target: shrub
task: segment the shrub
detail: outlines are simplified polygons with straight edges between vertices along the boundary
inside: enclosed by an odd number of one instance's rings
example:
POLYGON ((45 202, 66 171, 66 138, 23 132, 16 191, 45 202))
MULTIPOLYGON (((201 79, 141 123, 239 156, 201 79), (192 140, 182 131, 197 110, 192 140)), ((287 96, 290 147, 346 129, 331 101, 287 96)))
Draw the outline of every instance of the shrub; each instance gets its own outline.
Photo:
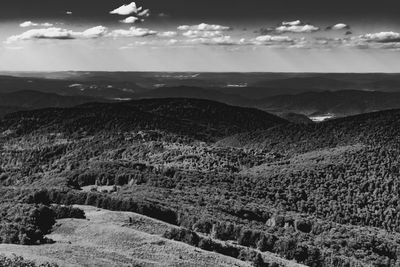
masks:
POLYGON ((56 205, 52 205, 51 208, 53 211, 55 215, 56 219, 72 218, 81 219, 86 219, 85 214, 83 210, 70 206, 56 205))

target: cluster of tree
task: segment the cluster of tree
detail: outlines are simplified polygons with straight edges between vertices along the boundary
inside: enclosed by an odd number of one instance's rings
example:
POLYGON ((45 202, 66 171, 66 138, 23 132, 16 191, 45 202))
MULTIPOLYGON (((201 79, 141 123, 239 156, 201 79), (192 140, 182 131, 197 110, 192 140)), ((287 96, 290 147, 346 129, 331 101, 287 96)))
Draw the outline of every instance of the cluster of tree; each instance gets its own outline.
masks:
POLYGON ((44 205, 39 205, 19 204, 7 202, 0 204, 0 243, 7 243, 29 245, 51 242, 46 238, 44 236, 49 233, 55 222, 55 216, 53 211, 48 207, 44 205))
POLYGON ((11 257, 7 257, 2 255, 0 255, 0 266, 3 267, 58 267, 58 264, 54 263, 48 263, 50 262, 42 263, 38 264, 33 261, 27 260, 22 257, 18 256, 11 257))
POLYGON ((58 219, 70 218, 81 219, 86 219, 85 214, 83 210, 70 206, 59 205, 55 204, 57 205, 52 205, 51 208, 55 215, 55 218, 58 219))
POLYGON ((75 204, 97 206, 95 207, 116 211, 126 211, 135 212, 141 214, 173 224, 177 224, 177 212, 173 209, 165 207, 159 204, 154 203, 142 199, 134 198, 125 199, 123 198, 114 197, 104 194, 94 192, 66 191, 53 189, 55 190, 46 190, 36 191, 26 197, 24 202, 38 204, 45 204, 54 203, 64 205, 71 205, 75 204))
POLYGON ((280 266, 275 262, 266 262, 261 255, 254 250, 245 247, 233 245, 223 242, 217 241, 207 237, 203 237, 199 235, 193 231, 183 228, 172 228, 172 229, 164 233, 163 237, 170 239, 186 243, 190 245, 198 247, 204 250, 211 251, 231 257, 236 258, 243 261, 249 261, 253 262, 255 267, 259 267, 280 266))

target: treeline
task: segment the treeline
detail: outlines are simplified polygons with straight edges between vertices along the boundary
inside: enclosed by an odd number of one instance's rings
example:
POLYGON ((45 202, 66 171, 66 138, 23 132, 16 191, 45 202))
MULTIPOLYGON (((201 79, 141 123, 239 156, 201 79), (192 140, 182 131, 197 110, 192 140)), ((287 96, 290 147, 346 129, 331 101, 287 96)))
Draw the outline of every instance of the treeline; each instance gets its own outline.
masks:
POLYGON ((55 190, 43 190, 35 192, 27 196, 24 201, 28 203, 39 204, 39 203, 48 205, 51 203, 55 203, 63 205, 72 205, 76 204, 81 205, 89 205, 113 211, 128 211, 137 213, 166 222, 177 225, 178 221, 178 214, 175 210, 144 200, 131 198, 129 199, 122 199, 103 194, 93 192, 67 191, 55 190))

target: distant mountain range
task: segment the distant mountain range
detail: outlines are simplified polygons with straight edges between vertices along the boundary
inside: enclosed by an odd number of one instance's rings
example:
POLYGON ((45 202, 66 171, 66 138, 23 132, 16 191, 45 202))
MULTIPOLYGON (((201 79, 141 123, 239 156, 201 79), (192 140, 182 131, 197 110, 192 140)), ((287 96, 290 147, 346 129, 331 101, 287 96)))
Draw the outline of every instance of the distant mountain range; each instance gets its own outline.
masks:
POLYGON ((100 102, 105 101, 104 99, 82 96, 63 96, 51 93, 46 93, 35 91, 16 91, 18 92, 4 93, 0 93, 0 117, 8 113, 25 110, 32 110, 51 107, 71 107, 85 103, 92 102, 100 102))
MULTIPOLYGON (((260 99, 249 99, 239 95, 231 94, 209 89, 181 86, 183 87, 164 88, 160 88, 136 95, 137 98, 160 98, 179 97, 207 99, 240 106, 254 107, 277 114, 288 113, 301 114, 311 117, 326 114, 332 114, 336 117, 341 117, 388 109, 400 108, 400 93, 396 92, 385 92, 352 90, 330 91, 309 92, 291 95, 290 94, 284 95, 272 96, 260 99)), ((247 90, 245 87, 241 90, 247 90)))
POLYGON ((315 120, 336 117, 341 117, 388 109, 400 108, 400 75, 394 74, 325 74, 241 73, 156 73, 118 72, 114 73, 102 72, 56 72, 54 73, 4 73, 0 78, 0 116, 15 111, 36 109, 50 107, 69 107, 89 102, 101 102, 155 98, 188 98, 212 100, 236 106, 257 108, 275 114, 292 121, 305 123, 310 121, 304 116, 315 120))

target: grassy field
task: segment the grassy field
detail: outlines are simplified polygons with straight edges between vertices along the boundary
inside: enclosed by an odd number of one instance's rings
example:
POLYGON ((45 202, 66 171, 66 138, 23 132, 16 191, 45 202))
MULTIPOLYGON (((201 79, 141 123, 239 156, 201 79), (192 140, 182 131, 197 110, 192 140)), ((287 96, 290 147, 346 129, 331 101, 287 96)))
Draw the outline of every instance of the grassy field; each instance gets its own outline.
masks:
MULTIPOLYGON (((66 219, 58 220, 53 231, 48 237, 56 241, 56 243, 37 246, 25 246, 0 244, 0 254, 9 255, 14 254, 38 262, 53 262, 63 266, 168 266, 227 266, 249 267, 251 263, 241 261, 219 254, 202 250, 182 243, 163 238, 162 234, 174 226, 132 212, 115 212, 88 206, 76 206, 85 211, 87 219, 66 219)), ((291 262, 283 260, 273 254, 263 253, 263 257, 272 257, 286 266, 302 266, 291 262)))

